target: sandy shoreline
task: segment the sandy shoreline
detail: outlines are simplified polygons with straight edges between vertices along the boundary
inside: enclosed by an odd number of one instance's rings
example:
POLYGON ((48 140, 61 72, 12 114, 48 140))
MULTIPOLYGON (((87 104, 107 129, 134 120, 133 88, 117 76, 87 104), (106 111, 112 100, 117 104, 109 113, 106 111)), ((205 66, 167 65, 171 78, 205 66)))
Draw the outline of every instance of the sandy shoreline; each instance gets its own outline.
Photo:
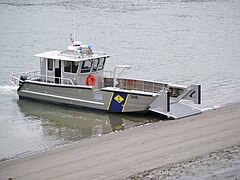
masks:
POLYGON ((234 104, 214 110, 207 111, 200 115, 195 116, 173 121, 163 121, 145 126, 124 131, 78 142, 76 144, 30 156, 0 163, 0 178, 7 179, 10 177, 18 179, 122 179, 149 169, 153 169, 159 167, 170 164, 182 162, 217 151, 237 145, 240 145, 240 104, 234 104))

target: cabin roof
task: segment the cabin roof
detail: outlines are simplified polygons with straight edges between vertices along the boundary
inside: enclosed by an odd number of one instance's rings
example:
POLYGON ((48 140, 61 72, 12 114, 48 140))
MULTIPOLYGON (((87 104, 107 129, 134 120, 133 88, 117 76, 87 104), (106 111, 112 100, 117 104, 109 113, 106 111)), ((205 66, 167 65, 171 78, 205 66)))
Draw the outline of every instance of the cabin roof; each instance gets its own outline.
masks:
POLYGON ((102 52, 98 52, 98 51, 90 53, 80 53, 77 51, 71 50, 67 50, 65 51, 51 51, 38 54, 34 55, 37 57, 52 59, 55 59, 67 61, 84 61, 84 60, 100 58, 104 57, 108 57, 110 56, 106 54, 108 53, 102 52))

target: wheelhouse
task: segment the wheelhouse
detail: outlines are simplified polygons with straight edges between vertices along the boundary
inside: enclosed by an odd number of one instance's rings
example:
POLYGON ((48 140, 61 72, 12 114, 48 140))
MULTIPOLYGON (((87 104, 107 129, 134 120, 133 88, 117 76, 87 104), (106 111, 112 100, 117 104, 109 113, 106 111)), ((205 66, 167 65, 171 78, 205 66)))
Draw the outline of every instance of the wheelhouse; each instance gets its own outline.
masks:
POLYGON ((51 83, 62 84, 67 84, 89 86, 93 86, 98 89, 103 87, 104 83, 103 72, 106 60, 110 56, 103 52, 93 52, 90 46, 82 45, 80 43, 77 45, 69 46, 67 50, 63 51, 52 51, 39 54, 35 55, 36 57, 40 57, 40 81, 51 83), (92 80, 91 79, 95 82, 87 82, 92 80))

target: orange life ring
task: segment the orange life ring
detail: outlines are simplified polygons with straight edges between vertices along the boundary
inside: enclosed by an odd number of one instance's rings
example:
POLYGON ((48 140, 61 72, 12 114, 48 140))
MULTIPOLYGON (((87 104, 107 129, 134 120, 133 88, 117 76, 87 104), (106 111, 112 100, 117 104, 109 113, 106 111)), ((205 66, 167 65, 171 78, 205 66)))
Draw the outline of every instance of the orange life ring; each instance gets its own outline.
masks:
POLYGON ((96 82, 96 78, 92 75, 89 75, 86 80, 86 84, 89 86, 94 86, 96 82))

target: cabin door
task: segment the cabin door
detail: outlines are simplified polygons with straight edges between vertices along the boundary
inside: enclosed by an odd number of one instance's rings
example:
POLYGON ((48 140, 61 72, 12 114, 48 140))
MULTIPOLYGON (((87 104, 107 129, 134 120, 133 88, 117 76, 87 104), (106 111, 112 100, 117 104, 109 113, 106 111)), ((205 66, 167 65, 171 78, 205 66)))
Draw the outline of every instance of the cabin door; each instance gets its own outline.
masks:
POLYGON ((55 83, 60 84, 61 84, 61 60, 55 60, 55 83))

